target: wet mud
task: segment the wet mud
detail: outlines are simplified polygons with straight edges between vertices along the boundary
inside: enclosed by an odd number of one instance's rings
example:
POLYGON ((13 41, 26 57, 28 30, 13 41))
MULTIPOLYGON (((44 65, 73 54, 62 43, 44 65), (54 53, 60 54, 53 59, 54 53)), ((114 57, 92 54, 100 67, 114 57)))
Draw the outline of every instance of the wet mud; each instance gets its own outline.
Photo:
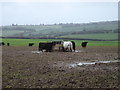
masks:
POLYGON ((8 46, 3 46, 2 51, 2 87, 5 88, 118 88, 119 86, 119 79, 118 81, 119 72, 118 74, 119 68, 119 63, 120 65, 118 54, 118 47, 117 47, 109 46, 111 47, 103 46, 96 47, 91 46, 85 48, 79 47, 77 47, 75 52, 64 52, 56 50, 52 52, 38 52, 38 47, 26 47, 14 46, 6 47, 8 46))

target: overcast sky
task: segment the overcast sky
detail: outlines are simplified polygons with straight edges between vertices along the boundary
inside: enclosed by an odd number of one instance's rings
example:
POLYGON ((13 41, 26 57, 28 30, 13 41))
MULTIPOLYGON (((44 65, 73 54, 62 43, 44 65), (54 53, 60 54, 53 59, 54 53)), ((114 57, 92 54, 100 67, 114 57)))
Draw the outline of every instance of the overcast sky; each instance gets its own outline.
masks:
POLYGON ((87 23, 91 22, 108 21, 113 21, 118 19, 118 3, 116 2, 50 2, 52 3, 48 2, 1 2, 0 5, 0 17, 2 20, 1 24, 3 25, 20 24, 46 24, 63 23, 87 23))

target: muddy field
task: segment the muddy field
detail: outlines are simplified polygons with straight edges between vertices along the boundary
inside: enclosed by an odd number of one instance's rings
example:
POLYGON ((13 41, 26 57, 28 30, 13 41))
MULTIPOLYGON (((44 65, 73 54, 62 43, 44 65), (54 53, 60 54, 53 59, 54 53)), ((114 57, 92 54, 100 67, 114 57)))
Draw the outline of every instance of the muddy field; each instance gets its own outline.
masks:
POLYGON ((78 63, 83 62, 90 62, 88 63, 103 61, 114 61, 119 59, 118 56, 118 49, 117 47, 109 46, 102 46, 96 47, 98 46, 93 46, 85 48, 77 47, 77 51, 75 52, 61 52, 56 50, 52 52, 47 52, 39 53, 35 52, 39 48, 35 47, 17 47, 9 46, 11 47, 3 46, 2 61, 2 87, 5 88, 55 88, 118 88, 119 85, 118 80, 118 66, 119 62, 98 63, 81 65, 78 63))

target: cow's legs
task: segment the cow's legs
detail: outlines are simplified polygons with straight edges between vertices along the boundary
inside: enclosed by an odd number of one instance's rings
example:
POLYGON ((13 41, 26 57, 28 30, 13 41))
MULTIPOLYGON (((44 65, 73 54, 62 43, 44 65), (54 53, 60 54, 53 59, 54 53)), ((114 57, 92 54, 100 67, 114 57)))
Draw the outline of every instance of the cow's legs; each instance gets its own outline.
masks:
POLYGON ((63 46, 62 49, 64 53, 66 50, 63 46))
POLYGON ((40 51, 40 48, 38 46, 38 51, 40 51))

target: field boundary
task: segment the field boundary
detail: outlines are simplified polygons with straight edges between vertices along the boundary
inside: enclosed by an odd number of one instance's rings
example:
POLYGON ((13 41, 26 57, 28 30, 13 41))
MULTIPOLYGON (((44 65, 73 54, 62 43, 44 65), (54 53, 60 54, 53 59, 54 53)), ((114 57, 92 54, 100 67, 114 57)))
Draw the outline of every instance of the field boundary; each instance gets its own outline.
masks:
POLYGON ((120 41, 120 39, 107 40, 101 39, 91 39, 77 38, 61 38, 47 37, 0 37, 1 38, 5 39, 3 38, 8 39, 57 39, 70 40, 84 40, 97 41, 120 41))

